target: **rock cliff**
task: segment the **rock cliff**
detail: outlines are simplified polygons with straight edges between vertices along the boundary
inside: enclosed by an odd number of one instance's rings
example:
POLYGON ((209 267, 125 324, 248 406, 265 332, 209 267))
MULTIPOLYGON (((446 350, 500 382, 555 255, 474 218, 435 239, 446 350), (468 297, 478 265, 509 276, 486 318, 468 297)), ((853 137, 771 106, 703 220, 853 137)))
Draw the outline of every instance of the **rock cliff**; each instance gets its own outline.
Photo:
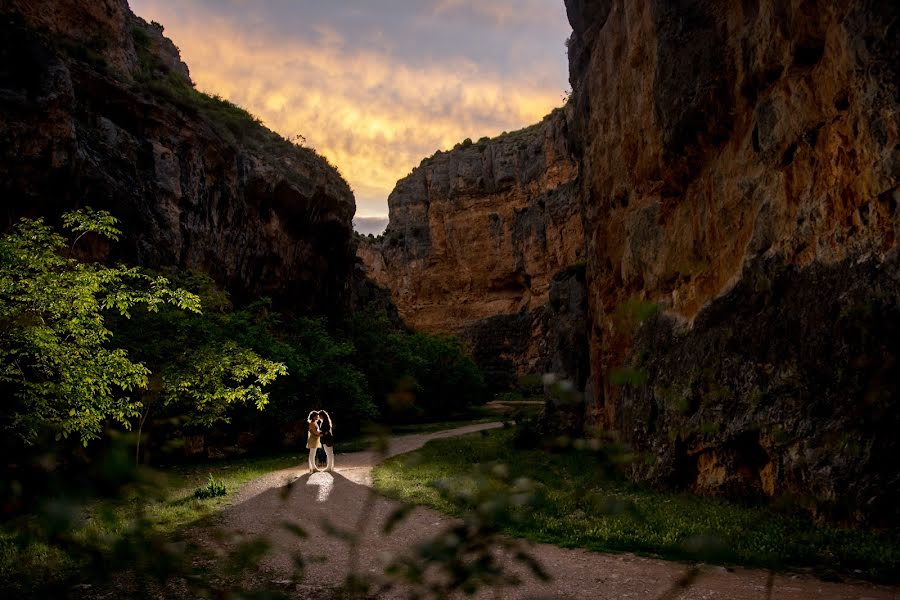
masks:
POLYGON ((372 280, 389 289, 403 319, 416 330, 457 333, 469 341, 479 362, 488 368, 491 381, 496 385, 508 384, 518 374, 534 372, 550 358, 542 347, 545 315, 555 274, 582 260, 583 240, 579 207, 572 201, 579 169, 568 144, 566 112, 558 109, 537 125, 492 139, 464 142, 452 150, 426 159, 395 187, 388 200, 391 221, 382 239, 375 242, 363 241, 358 251, 372 280))
POLYGON ((898 153, 898 10, 894 3, 753 0, 725 3, 702 0, 565 0, 573 32, 568 45, 572 88, 570 136, 582 170, 580 198, 585 223, 591 374, 586 412, 588 420, 615 431, 652 459, 633 466, 637 478, 715 493, 797 497, 822 516, 853 520, 896 519, 900 372, 900 266, 897 249, 900 160, 898 153))
POLYGON ((374 280, 390 289, 403 317, 415 328, 463 333, 486 362, 491 354, 519 372, 552 370, 585 385, 585 404, 566 417, 613 432, 644 456, 630 468, 636 479, 708 493, 740 496, 793 497, 821 517, 861 522, 896 521, 900 376, 900 308, 898 102, 898 10, 892 3, 758 0, 726 3, 703 0, 565 0, 573 32, 568 44, 572 95, 566 107, 524 132, 439 153, 399 183, 390 200, 390 224, 385 239, 359 249, 374 280))
POLYGON ((206 271, 239 299, 270 295, 287 308, 327 312, 346 305, 354 260, 351 220, 356 207, 349 186, 326 160, 277 136, 237 106, 195 91, 177 49, 157 23, 149 24, 132 14, 125 0, 7 0, 0 7, 0 185, 6 226, 22 215, 58 215, 66 209, 86 205, 109 210, 120 219, 126 237, 112 248, 113 256, 153 267, 172 265, 206 271))

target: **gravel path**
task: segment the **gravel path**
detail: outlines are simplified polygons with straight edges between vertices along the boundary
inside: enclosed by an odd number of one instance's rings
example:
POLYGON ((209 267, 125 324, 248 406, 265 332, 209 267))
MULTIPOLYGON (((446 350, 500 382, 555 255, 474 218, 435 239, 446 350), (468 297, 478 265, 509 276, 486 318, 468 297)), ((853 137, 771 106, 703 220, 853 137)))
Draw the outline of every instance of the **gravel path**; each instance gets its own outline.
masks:
MULTIPOLYGON (((383 534, 383 523, 399 504, 371 492, 371 470, 382 458, 373 451, 336 455, 336 472, 307 474, 305 465, 265 475, 242 488, 224 515, 225 528, 236 533, 267 536, 274 548, 264 564, 275 573, 291 573, 294 553, 301 552, 306 561, 306 584, 297 588, 297 597, 323 597, 317 590, 338 586, 350 570, 360 573, 379 574, 387 557, 403 552, 415 542, 430 537, 452 523, 453 519, 429 509, 418 507, 389 535, 383 534), (362 541, 357 558, 350 557, 347 542, 335 536, 332 528, 361 531, 362 541), (283 528, 285 522, 300 525, 309 536, 300 539, 283 528)), ((548 584, 537 581, 515 567, 526 581, 523 585, 483 594, 487 598, 641 599, 663 597, 684 574, 685 565, 626 554, 615 555, 560 548, 545 544, 532 544, 531 551, 554 578, 548 584)), ((883 600, 900 598, 899 589, 860 583, 829 583, 804 575, 776 575, 770 580, 767 571, 708 567, 689 589, 665 597, 698 600, 806 600, 810 599, 883 600)), ((499 422, 469 426, 441 432, 397 437, 390 444, 386 457, 416 450, 430 440, 468 434, 502 426, 499 422)))

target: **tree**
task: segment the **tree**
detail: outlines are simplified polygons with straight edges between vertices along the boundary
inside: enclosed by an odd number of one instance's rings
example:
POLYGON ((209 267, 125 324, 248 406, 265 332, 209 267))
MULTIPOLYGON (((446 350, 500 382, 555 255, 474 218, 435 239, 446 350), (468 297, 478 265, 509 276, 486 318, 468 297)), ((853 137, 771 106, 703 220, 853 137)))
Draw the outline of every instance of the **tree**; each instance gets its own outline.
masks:
POLYGON ((412 333, 398 329, 392 324, 384 311, 376 306, 370 306, 356 313, 348 325, 349 333, 355 347, 355 358, 357 365, 366 375, 371 395, 384 415, 391 420, 413 420, 425 418, 438 418, 463 413, 473 406, 483 403, 486 398, 486 388, 483 374, 459 340, 450 336, 412 333))
MULTIPOLYGON (((48 430, 59 440, 76 434, 84 446, 100 436, 107 421, 116 422, 128 430, 145 408, 150 371, 144 363, 134 361, 126 350, 113 345, 113 332, 108 325, 110 316, 127 320, 138 306, 153 316, 165 305, 180 313, 201 313, 199 296, 172 286, 166 277, 147 274, 136 268, 78 261, 70 255, 75 243, 85 235, 98 235, 115 241, 120 235, 114 216, 89 208, 64 214, 63 225, 78 236, 71 245, 42 220, 23 219, 0 243, 0 390, 13 400, 0 414, 2 426, 27 444, 34 444, 48 430)), ((205 426, 227 419, 227 411, 235 404, 254 403, 260 410, 269 400, 264 388, 287 369, 282 364, 269 361, 234 343, 189 350, 177 369, 165 374, 165 402, 186 405, 191 419, 205 426)), ((159 395, 159 389, 150 389, 149 396, 159 395)))

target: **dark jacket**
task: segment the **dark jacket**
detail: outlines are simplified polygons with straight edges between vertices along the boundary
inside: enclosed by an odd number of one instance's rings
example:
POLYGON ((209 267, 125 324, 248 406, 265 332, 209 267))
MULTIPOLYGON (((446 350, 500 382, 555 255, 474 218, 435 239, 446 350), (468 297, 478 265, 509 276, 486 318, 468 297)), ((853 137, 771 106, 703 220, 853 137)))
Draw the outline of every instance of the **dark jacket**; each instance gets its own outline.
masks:
POLYGON ((331 430, 331 427, 327 420, 323 420, 321 427, 322 434, 320 440, 323 445, 329 446, 333 446, 333 434, 331 430))

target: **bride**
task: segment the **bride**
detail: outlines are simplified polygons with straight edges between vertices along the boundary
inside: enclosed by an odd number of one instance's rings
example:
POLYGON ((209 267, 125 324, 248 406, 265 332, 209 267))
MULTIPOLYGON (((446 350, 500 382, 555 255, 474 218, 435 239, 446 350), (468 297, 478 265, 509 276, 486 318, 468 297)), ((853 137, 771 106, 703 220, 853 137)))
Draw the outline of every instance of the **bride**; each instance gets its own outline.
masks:
POLYGON ((316 453, 317 449, 321 448, 320 438, 322 434, 320 427, 319 414, 317 411, 311 411, 308 416, 307 420, 308 424, 308 438, 306 447, 309 449, 309 460, 308 458, 309 473, 311 474, 317 471, 316 464, 316 453))

